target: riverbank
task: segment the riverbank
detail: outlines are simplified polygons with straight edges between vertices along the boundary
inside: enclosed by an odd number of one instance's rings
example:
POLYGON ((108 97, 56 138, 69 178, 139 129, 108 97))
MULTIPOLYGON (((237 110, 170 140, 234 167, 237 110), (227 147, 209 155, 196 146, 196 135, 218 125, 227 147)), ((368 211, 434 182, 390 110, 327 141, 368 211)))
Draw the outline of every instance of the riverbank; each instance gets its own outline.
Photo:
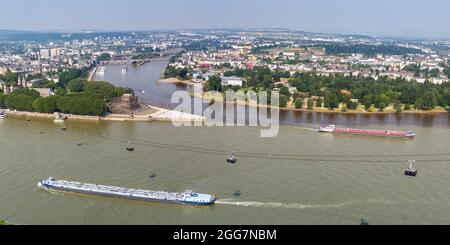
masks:
MULTIPOLYGON (((305 108, 299 109, 295 108, 294 102, 289 102, 287 106, 282 108, 278 107, 276 108, 283 111, 315 112, 320 113, 328 113, 351 114, 395 114, 396 110, 391 105, 382 111, 377 110, 369 111, 366 110, 362 107, 360 107, 356 110, 342 110, 342 105, 338 106, 340 107, 333 110, 322 107, 323 108, 316 107, 309 109, 305 108)), ((444 114, 449 112, 443 108, 437 108, 429 111, 410 109, 412 110, 404 110, 399 114, 444 114)), ((228 104, 233 104, 237 105, 271 109, 274 107, 270 105, 259 105, 256 101, 249 103, 243 100, 237 100, 233 102, 225 102, 228 104)), ((195 93, 190 93, 191 96, 197 98, 202 98, 204 102, 206 102, 212 99, 219 102, 224 102, 223 97, 206 96, 205 92, 204 94, 195 93)))
MULTIPOLYGON (((104 117, 100 116, 90 116, 74 115, 68 114, 63 117, 67 120, 86 121, 96 122, 103 121, 114 121, 125 122, 132 121, 141 122, 162 121, 166 122, 173 121, 183 122, 188 121, 207 121, 204 117, 195 115, 166 109, 147 105, 148 109, 152 112, 148 114, 143 113, 137 114, 110 114, 104 117)), ((16 111, 6 110, 5 112, 8 116, 19 117, 34 118, 55 119, 55 114, 32 112, 16 111)))
POLYGON ((97 71, 99 66, 96 66, 89 72, 88 81, 93 81, 93 79, 97 71))
POLYGON ((167 78, 157 81, 157 83, 167 83, 178 84, 182 84, 190 86, 194 87, 192 86, 201 85, 197 83, 196 83, 191 80, 181 80, 177 78, 167 78))

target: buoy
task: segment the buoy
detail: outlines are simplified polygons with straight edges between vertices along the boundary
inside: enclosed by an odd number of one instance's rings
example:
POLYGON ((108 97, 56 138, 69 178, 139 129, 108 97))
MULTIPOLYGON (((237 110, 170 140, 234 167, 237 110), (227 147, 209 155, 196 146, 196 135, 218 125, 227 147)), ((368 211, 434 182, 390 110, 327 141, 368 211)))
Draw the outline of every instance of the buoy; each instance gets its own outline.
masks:
POLYGON ((416 177, 418 173, 417 169, 415 169, 413 165, 416 161, 414 160, 410 160, 409 162, 410 164, 409 169, 408 167, 405 171, 405 176, 416 177))
POLYGON ((227 163, 234 164, 238 163, 237 162, 236 156, 235 152, 233 152, 230 154, 229 155, 227 159, 227 163))

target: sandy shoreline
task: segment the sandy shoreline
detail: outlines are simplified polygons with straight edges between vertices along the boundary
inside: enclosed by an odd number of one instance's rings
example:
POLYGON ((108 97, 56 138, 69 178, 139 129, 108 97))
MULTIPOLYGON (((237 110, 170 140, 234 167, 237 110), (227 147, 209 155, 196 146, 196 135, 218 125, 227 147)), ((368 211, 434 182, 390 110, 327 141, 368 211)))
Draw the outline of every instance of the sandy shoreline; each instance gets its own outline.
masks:
MULTIPOLYGON (((180 122, 191 121, 206 121, 206 118, 199 116, 166 109, 152 106, 149 106, 151 109, 157 111, 151 114, 141 115, 132 115, 134 116, 123 114, 110 114, 104 117, 100 116, 85 116, 79 115, 63 114, 66 120, 87 121, 95 122, 106 121, 115 121, 126 122, 130 121, 141 122, 162 121, 165 122, 176 121, 180 122)), ((9 116, 25 117, 30 118, 34 118, 55 119, 55 114, 32 112, 5 110, 5 113, 9 116)))
POLYGON ((180 84, 184 84, 190 86, 194 86, 199 85, 201 84, 195 83, 191 80, 181 80, 177 78, 165 78, 167 79, 162 79, 156 82, 159 83, 167 83, 180 84))

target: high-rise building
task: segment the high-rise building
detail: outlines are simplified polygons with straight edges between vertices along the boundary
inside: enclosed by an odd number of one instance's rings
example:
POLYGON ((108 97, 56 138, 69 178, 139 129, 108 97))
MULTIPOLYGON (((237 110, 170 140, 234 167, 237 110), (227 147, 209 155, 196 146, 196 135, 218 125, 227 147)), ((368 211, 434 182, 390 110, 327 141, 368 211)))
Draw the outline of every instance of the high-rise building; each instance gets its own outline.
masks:
POLYGON ((50 54, 50 50, 48 49, 41 49, 40 51, 40 55, 41 59, 46 59, 51 57, 50 54))
POLYGON ((59 49, 57 48, 52 48, 50 51, 50 57, 52 57, 53 58, 58 56, 59 54, 59 49))

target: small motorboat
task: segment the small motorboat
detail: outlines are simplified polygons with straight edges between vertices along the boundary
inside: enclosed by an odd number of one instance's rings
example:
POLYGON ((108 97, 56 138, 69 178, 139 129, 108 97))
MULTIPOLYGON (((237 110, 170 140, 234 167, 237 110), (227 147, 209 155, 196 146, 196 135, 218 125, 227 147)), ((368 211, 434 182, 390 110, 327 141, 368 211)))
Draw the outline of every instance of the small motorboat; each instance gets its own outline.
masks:
POLYGON ((126 150, 130 152, 132 152, 136 149, 131 145, 131 142, 128 142, 128 144, 126 150))
POLYGON ((231 152, 228 156, 227 161, 227 163, 234 164, 238 163, 237 162, 236 154, 235 152, 231 152))
POLYGON ((405 176, 416 177, 418 173, 417 169, 415 169, 413 165, 415 162, 415 160, 411 160, 409 161, 410 165, 409 168, 405 170, 405 176))
POLYGON ((65 122, 65 118, 59 113, 55 113, 55 118, 53 122, 56 124, 63 124, 65 122))
POLYGON ((4 112, 0 112, 0 119, 6 119, 7 117, 7 116, 4 112))

